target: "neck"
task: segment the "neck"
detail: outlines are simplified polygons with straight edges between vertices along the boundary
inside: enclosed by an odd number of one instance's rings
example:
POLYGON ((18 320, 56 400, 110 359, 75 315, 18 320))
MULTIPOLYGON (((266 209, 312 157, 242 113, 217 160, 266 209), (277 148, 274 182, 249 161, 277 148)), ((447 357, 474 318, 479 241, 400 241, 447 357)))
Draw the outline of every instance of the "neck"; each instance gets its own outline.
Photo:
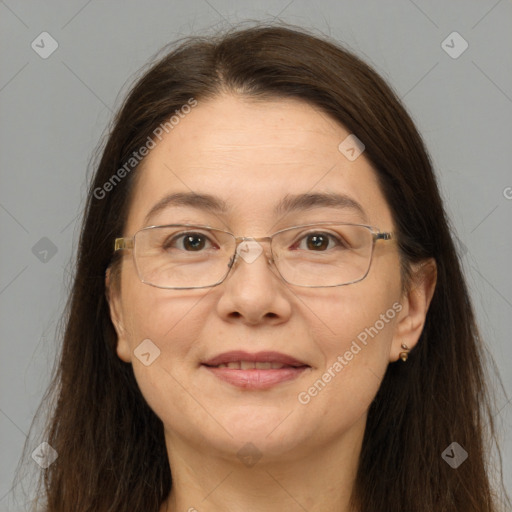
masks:
MULTIPOLYGON (((247 444, 241 453, 233 450, 234 456, 206 447, 199 448, 188 440, 166 432, 166 441, 171 470, 173 486, 170 494, 159 512, 247 512, 275 512, 285 510, 289 512, 353 512, 349 505, 361 449, 366 417, 362 417, 359 423, 333 441, 317 445, 322 440, 317 439, 307 446, 301 446, 275 456, 260 452, 256 447, 247 444)), ((239 443, 241 447, 246 443, 239 443)))

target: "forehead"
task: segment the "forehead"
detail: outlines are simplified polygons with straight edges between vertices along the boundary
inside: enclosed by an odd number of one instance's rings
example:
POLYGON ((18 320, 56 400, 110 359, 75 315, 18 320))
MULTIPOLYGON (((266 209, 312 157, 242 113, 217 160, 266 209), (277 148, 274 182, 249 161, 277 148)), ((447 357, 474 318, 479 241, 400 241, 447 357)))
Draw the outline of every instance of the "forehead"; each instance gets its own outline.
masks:
MULTIPOLYGON (((161 139, 145 158, 139 169, 127 225, 129 231, 140 229, 152 207, 166 196, 173 193, 209 194, 220 198, 226 207, 225 215, 231 223, 254 224, 258 219, 262 226, 271 224, 275 215, 281 213, 277 207, 286 196, 317 192, 342 194, 363 206, 367 219, 359 218, 374 223, 391 225, 390 212, 378 186, 375 172, 363 154, 351 162, 338 147, 351 133, 325 113, 305 102, 287 99, 256 101, 228 95, 211 100, 201 101, 167 133, 161 139)), ((172 206, 182 210, 189 206, 172 206)), ((352 211, 350 220, 357 220, 352 211)))

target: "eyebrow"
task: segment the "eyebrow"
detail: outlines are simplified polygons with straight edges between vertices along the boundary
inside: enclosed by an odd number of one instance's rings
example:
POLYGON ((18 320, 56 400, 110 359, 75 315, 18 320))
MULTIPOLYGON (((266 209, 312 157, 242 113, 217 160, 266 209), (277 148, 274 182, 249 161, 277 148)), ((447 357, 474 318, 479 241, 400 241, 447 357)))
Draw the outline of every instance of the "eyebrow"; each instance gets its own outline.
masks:
MULTIPOLYGON (((293 195, 287 193, 274 209, 274 214, 279 216, 299 211, 309 210, 322 207, 353 210, 366 218, 366 213, 362 206, 355 200, 345 194, 325 193, 308 193, 293 195)), ((225 214, 231 209, 226 202, 220 198, 209 194, 203 194, 191 192, 181 192, 167 195, 158 201, 149 211, 145 217, 144 221, 146 225, 152 217, 163 210, 173 206, 184 206, 219 214, 225 214)))

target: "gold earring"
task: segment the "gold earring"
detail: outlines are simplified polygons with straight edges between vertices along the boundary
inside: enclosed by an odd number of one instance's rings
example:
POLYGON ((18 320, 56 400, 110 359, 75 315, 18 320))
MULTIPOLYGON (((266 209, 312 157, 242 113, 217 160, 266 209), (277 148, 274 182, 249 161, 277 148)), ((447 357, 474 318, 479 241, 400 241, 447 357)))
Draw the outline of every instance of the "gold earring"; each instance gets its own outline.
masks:
POLYGON ((401 345, 402 350, 403 349, 405 350, 399 354, 399 355, 403 362, 406 362, 408 358, 409 349, 407 345, 403 343, 401 345))

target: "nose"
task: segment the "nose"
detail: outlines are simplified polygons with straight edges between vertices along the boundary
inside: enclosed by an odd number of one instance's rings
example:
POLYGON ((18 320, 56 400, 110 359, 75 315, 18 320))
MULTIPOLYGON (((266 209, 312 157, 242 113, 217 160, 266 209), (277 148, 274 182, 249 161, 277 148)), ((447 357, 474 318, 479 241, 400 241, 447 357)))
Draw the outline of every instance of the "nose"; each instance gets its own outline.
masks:
POLYGON ((264 322, 275 324, 286 321, 291 313, 291 306, 285 283, 281 279, 274 266, 269 244, 261 244, 253 239, 245 239, 238 245, 236 254, 231 262, 231 269, 225 281, 220 285, 223 292, 217 306, 219 315, 229 321, 242 321, 252 326, 264 322))

